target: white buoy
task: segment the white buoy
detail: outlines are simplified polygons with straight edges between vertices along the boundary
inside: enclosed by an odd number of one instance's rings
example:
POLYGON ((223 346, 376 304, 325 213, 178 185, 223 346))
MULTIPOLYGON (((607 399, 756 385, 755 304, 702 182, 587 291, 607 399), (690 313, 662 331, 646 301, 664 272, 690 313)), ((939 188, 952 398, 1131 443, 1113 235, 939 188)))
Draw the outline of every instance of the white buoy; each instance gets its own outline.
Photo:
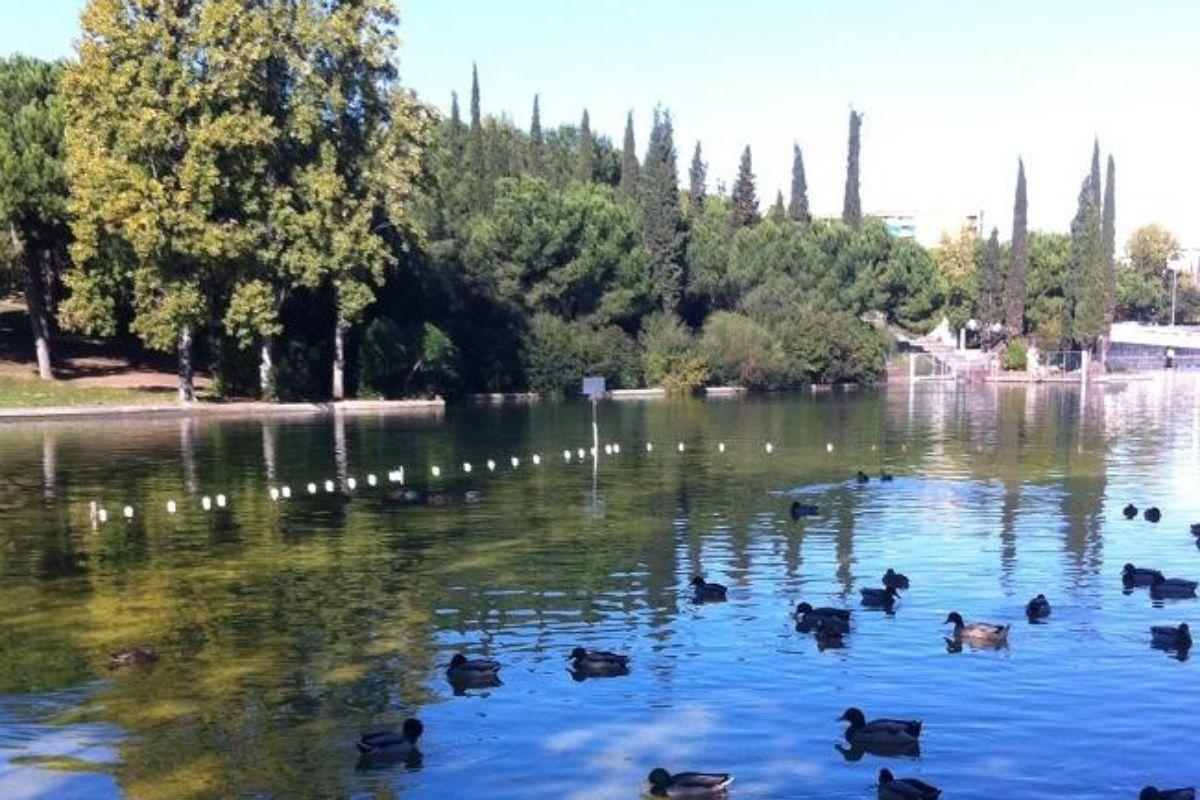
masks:
POLYGON ((100 523, 105 523, 108 518, 108 513, 106 509, 100 508, 97 513, 97 517, 100 523))
POLYGON ((176 501, 172 500, 168 500, 166 504, 166 509, 168 514, 175 514, 177 510, 177 506, 176 501))
POLYGON ((487 459, 486 465, 489 471, 495 471, 496 465, 495 461, 492 459, 487 459))
POLYGON ((352 491, 356 489, 357 485, 357 480, 353 477, 349 477, 346 482, 347 488, 352 491))
POLYGON ((333 481, 329 479, 324 481, 324 488, 327 493, 334 493, 335 485, 333 481))
POLYGON ((586 452, 583 448, 579 448, 577 451, 577 456, 581 459, 585 458, 586 454, 586 452))
POLYGON ((877 446, 874 444, 871 445, 871 450, 872 452, 876 452, 877 450, 877 446))
POLYGON ((212 499, 208 496, 202 496, 201 502, 202 508, 206 511, 211 510, 212 506, 212 499))
POLYGON ((367 477, 367 481, 368 485, 373 487, 377 485, 377 476, 371 472, 367 477))
POLYGON ((216 497, 216 503, 218 507, 223 508, 226 506, 226 497, 222 494, 217 494, 216 497))
POLYGON ((619 454, 620 452, 620 445, 614 442, 613 447, 613 453, 615 454, 619 454))
POLYGON ((134 515, 134 510, 132 506, 126 505, 123 509, 123 514, 126 520, 131 520, 134 515))
POLYGON ((604 451, 606 455, 613 455, 612 445, 607 443, 604 447, 604 451))
POLYGON ((588 452, 593 458, 597 455, 597 451, 596 447, 592 446, 594 447, 589 448, 588 452))
POLYGON ((431 466, 431 473, 434 478, 439 477, 441 473, 439 466, 431 466))
POLYGON ((318 489, 317 485, 310 481, 307 485, 307 490, 309 494, 316 494, 318 489))
POLYGON ((515 457, 510 457, 510 461, 511 467, 515 469, 519 467, 519 458, 515 457))
POLYGON ((683 442, 679 442, 677 446, 678 447, 678 451, 682 453, 683 452, 685 451, 685 445, 683 442))
POLYGON ((831 442, 826 444, 826 448, 827 452, 832 453, 834 449, 834 447, 832 443, 831 442))
POLYGON ((725 443, 721 441, 718 445, 718 451, 722 453, 726 452, 725 451, 725 443))
POLYGON ((768 454, 773 452, 773 444, 769 442, 768 441, 765 445, 765 450, 768 454))
POLYGON ((648 442, 646 444, 646 451, 650 453, 653 449, 653 447, 652 443, 648 442))
POLYGON ((563 450, 563 457, 565 462, 570 462, 571 458, 571 450, 563 450))
POLYGON ((292 494, 292 489, 288 486, 284 486, 281 490, 281 496, 286 499, 291 498, 292 494))
POLYGON ((269 490, 269 496, 272 501, 276 501, 280 498, 280 493, 279 489, 275 487, 271 487, 269 490))
POLYGON ((532 457, 532 462, 535 466, 540 464, 541 460, 539 454, 534 454, 532 457))
POLYGON ((468 462, 463 462, 462 468, 465 473, 470 473, 472 470, 472 465, 468 462))

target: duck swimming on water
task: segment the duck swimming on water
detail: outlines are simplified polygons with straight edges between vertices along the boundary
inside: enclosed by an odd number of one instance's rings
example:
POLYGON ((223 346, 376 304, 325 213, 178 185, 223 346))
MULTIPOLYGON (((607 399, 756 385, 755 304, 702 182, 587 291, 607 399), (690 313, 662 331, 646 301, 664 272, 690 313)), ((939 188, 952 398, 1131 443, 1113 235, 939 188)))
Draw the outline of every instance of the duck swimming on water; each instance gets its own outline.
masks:
POLYGON ((850 723, 844 734, 847 741, 853 746, 868 748, 878 748, 903 750, 918 747, 922 724, 920 720, 900 720, 883 718, 867 721, 863 712, 858 708, 850 707, 838 719, 850 723))
POLYGON ((1150 585, 1150 596, 1155 599, 1172 598, 1192 598, 1196 596, 1198 582, 1179 578, 1165 578, 1159 573, 1150 585))
POLYGON ((727 598, 727 587, 718 583, 712 583, 706 582, 704 578, 700 576, 695 576, 691 582, 693 589, 693 602, 699 604, 710 602, 724 602, 727 598))
POLYGON ((1006 643, 1010 626, 979 622, 966 623, 958 612, 950 612, 944 624, 954 624, 954 638, 978 644, 1002 644, 1006 643))
POLYGON ((1132 520, 1138 515, 1138 508, 1130 503, 1125 506, 1122 513, 1127 520, 1132 520))
POLYGON ((869 482, 870 478, 863 472, 860 469, 856 474, 855 481, 860 484, 865 484, 869 482))
POLYGON ((158 659, 158 654, 153 646, 145 645, 138 645, 110 654, 109 661, 110 668, 115 669, 129 667, 145 666, 155 663, 158 659))
POLYGON ((816 629, 819 623, 823 623, 827 626, 846 634, 849 630, 849 622, 851 614, 850 610, 828 607, 814 608, 806 602, 802 602, 797 605, 794 616, 797 622, 797 627, 800 632, 805 633, 816 629))
POLYGON ((1156 507, 1150 507, 1144 511, 1143 518, 1147 521, 1153 523, 1158 523, 1161 519, 1161 511, 1156 507))
POLYGON ((1188 650, 1192 645, 1192 638, 1190 634, 1190 629, 1187 623, 1182 623, 1177 626, 1151 626, 1152 645, 1158 649, 1177 650, 1188 650))
POLYGON ((1051 614, 1051 607, 1049 602, 1043 594, 1039 594, 1028 602, 1026 606, 1026 613, 1027 617, 1031 622, 1048 618, 1051 614))
POLYGON ((1155 580, 1163 577, 1162 573, 1158 570, 1147 568, 1139 568, 1130 563, 1126 563, 1123 568, 1122 575, 1122 579, 1125 587, 1129 588, 1152 585, 1155 580))
POLYGON ((423 724, 415 718, 405 720, 401 731, 391 730, 364 734, 355 745, 362 756, 388 757, 403 757, 418 753, 417 742, 424 730, 423 724))
POLYGON ((819 513, 819 509, 818 505, 802 503, 796 501, 791 504, 790 510, 791 516, 793 520, 798 520, 805 517, 817 516, 819 513))
POLYGON ((878 800, 937 800, 941 794, 941 790, 918 779, 912 778, 895 778, 889 769, 883 768, 879 774, 878 800))
POLYGON ((892 587, 875 588, 865 588, 860 590, 861 600, 862 605, 866 607, 883 608, 890 611, 894 606, 899 595, 897 590, 892 587))
POLYGON ((882 579, 883 586, 886 588, 893 588, 897 590, 907 590, 910 586, 909 578, 903 574, 895 572, 893 568, 888 568, 882 579))
POLYGON ((1139 795, 1139 800, 1195 800, 1195 789, 1190 787, 1164 790, 1151 786, 1144 787, 1139 795))
POLYGON ((456 653, 452 658, 446 673, 449 680, 452 684, 471 686, 493 686, 499 683, 499 672, 501 665, 496 661, 488 659, 469 659, 462 653, 456 653))
POLYGON ((732 776, 727 773, 684 772, 672 774, 660 767, 651 771, 648 777, 651 795, 659 797, 690 798, 718 797, 725 794, 732 780, 732 776))
POLYGON ((578 677, 611 677, 625 675, 629 672, 628 666, 629 656, 605 651, 590 650, 582 647, 575 647, 571 653, 571 672, 578 677))

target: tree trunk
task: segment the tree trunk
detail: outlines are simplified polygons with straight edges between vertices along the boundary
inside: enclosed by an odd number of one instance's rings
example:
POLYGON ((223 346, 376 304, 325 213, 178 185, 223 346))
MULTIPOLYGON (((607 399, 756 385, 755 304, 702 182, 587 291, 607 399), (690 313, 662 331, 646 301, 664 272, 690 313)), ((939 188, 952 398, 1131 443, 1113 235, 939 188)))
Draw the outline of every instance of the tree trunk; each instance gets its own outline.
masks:
POLYGON ((260 394, 262 400, 277 400, 273 355, 274 342, 272 337, 266 337, 261 344, 259 372, 260 382, 260 394))
POLYGON ((343 322, 339 319, 335 324, 334 339, 334 352, 332 378, 332 396, 335 401, 343 400, 345 396, 344 387, 344 378, 345 364, 344 349, 345 327, 343 322))
POLYGON ((14 252, 21 265, 25 298, 35 346, 39 377, 44 380, 53 380, 50 342, 50 323, 47 312, 45 294, 41 271, 35 263, 35 254, 26 249, 14 224, 10 223, 9 233, 14 252))
POLYGON ((194 376, 192 358, 192 333, 190 325, 184 324, 180 329, 178 348, 179 401, 189 403, 195 401, 194 376))

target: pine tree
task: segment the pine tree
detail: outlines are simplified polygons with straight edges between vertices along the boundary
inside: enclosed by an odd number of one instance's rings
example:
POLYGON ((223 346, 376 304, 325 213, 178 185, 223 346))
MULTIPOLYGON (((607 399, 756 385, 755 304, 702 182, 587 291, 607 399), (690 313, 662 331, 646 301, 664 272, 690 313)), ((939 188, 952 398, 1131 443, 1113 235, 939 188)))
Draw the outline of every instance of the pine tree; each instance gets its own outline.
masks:
POLYGON ((634 200, 638 192, 640 166, 636 152, 636 145, 634 133, 632 110, 627 115, 627 119, 625 128, 618 190, 620 195, 629 200, 634 200))
POLYGON ((982 248, 979 264, 976 270, 976 278, 978 282, 977 318, 983 323, 986 329, 1002 320, 1004 316, 1003 295, 1005 280, 1003 269, 1002 252, 998 236, 998 229, 993 228, 990 236, 982 248))
POLYGON ((793 158, 790 201, 788 207, 788 215, 791 220, 803 226, 811 223, 811 215, 809 209, 806 180, 801 149, 794 143, 793 150, 793 158))
POLYGON ((850 114, 846 179, 842 220, 849 225, 857 225, 861 220, 862 215, 860 195, 860 130, 863 116, 853 109, 850 114))
POLYGON ((530 128, 530 169, 536 175, 543 175, 545 159, 545 147, 540 118, 539 97, 535 93, 530 128))
POLYGON ((761 220, 755 186, 755 180, 752 169, 751 150, 748 145, 744 148, 740 161, 737 176, 732 189, 730 223, 733 228, 752 226, 761 220))
POLYGON ((584 109, 580 125, 579 136, 579 142, 574 173, 577 180, 589 183, 593 178, 595 166, 595 142, 591 131, 589 113, 584 109))
POLYGON ((1005 323, 1007 332, 1010 337, 1023 335, 1026 299, 1026 276, 1029 259, 1029 241, 1027 223, 1027 197, 1026 180, 1023 161, 1019 159, 1013 218, 1013 228, 1010 249, 1010 260, 1005 283, 1005 323))
POLYGON ((1078 201, 1077 212, 1071 224, 1065 292, 1064 343, 1091 348, 1105 331, 1104 322, 1107 305, 1103 260, 1101 210, 1097 202, 1097 193, 1090 173, 1082 183, 1078 201))
POLYGON ((688 210, 693 217, 697 217, 702 213, 706 195, 706 176, 707 166, 702 158, 701 143, 697 141, 695 147, 693 157, 689 171, 688 210))
POLYGON ((673 141, 673 128, 669 112, 656 108, 654 112, 651 134, 641 173, 641 195, 644 238, 650 259, 650 276, 652 289, 663 310, 674 313, 677 309, 685 279, 682 266, 683 225, 679 205, 676 157, 673 141))
POLYGON ((782 191, 778 189, 775 201, 769 210, 768 216, 773 222, 780 223, 785 222, 788 218, 783 198, 782 191))
POLYGON ((1105 280, 1106 302, 1105 326, 1111 326, 1115 318, 1116 288, 1115 253, 1115 162, 1110 153, 1107 164, 1102 214, 1102 239, 1103 247, 1102 258, 1105 280))

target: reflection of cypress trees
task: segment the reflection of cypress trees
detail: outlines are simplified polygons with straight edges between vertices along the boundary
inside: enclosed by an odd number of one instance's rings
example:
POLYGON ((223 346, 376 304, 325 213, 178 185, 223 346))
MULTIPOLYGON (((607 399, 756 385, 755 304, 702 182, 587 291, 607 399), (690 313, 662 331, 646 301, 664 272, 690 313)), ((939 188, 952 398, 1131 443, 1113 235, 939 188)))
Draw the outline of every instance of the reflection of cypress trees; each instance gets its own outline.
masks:
POLYGON ((1102 558, 1101 521, 1106 484, 1107 441, 1103 432, 1103 419, 1086 419, 1092 412, 1098 417, 1102 417, 1102 404, 1095 402, 1081 409, 1077 391, 1072 391, 1069 396, 1073 401, 1060 406, 1062 413, 1057 425, 1064 446, 1062 456, 1066 462, 1062 484, 1062 509, 1067 525, 1065 546, 1074 563, 1072 574, 1076 585, 1099 574, 1102 558))
POLYGON ((1015 387, 1011 390, 999 390, 997 428, 998 436, 998 470, 1004 489, 1001 517, 1001 570, 1002 582, 1010 588, 1017 555, 1016 523, 1021 500, 1021 490, 1024 480, 1020 461, 1026 411, 1027 392, 1025 387, 1015 387))

